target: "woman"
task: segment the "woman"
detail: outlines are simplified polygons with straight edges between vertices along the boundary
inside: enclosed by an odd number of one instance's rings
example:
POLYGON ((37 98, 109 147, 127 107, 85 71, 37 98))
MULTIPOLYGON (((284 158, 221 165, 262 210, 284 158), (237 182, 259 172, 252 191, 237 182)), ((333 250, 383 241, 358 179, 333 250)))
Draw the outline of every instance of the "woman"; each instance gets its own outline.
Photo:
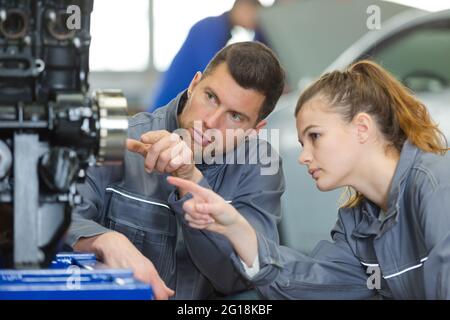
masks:
POLYGON ((250 225, 233 207, 211 191, 176 178, 168 178, 171 184, 188 189, 194 198, 185 203, 186 219, 191 227, 218 232, 230 240, 238 257, 232 256, 236 268, 267 298, 314 299, 364 299, 379 295, 385 298, 408 299, 450 299, 450 162, 444 137, 430 117, 425 106, 418 101, 392 76, 375 63, 368 61, 359 61, 343 72, 337 71, 326 74, 304 91, 300 97, 295 111, 299 141, 303 148, 298 162, 306 165, 319 190, 326 191, 345 186, 350 188, 349 199, 339 210, 337 223, 331 233, 333 242, 321 241, 309 257, 279 245, 257 234, 250 225))

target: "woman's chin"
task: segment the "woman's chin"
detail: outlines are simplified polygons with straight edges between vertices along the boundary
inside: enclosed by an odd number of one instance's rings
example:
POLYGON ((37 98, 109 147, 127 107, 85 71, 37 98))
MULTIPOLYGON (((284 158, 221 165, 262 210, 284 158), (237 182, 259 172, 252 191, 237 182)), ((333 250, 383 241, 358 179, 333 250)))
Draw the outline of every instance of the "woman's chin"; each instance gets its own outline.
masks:
POLYGON ((316 181, 316 187, 322 192, 332 191, 332 190, 336 189, 336 187, 322 182, 321 183, 320 179, 316 181))

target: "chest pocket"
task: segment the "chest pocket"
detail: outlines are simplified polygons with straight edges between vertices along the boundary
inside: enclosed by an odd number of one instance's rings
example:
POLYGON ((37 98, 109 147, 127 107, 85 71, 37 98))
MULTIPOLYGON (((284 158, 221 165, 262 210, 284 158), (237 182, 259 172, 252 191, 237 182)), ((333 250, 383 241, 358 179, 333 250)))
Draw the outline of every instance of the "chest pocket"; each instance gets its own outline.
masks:
POLYGON ((122 233, 133 243, 135 247, 145 255, 155 266, 163 280, 169 280, 166 279, 174 265, 174 257, 176 238, 176 227, 177 223, 173 212, 165 202, 147 197, 137 196, 115 186, 113 187, 108 187, 106 191, 110 198, 106 214, 106 224, 109 229, 122 233))

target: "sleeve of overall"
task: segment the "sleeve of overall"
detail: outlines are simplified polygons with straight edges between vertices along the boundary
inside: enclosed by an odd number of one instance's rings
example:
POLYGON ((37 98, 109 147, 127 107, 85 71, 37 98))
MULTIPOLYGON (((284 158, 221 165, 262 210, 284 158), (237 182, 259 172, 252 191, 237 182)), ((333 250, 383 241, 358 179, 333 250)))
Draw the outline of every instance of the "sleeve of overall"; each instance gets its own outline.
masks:
POLYGON ((87 171, 87 175, 85 182, 77 185, 77 189, 82 198, 82 203, 74 207, 72 214, 72 221, 67 234, 66 243, 72 246, 81 238, 95 236, 110 231, 110 230, 101 225, 102 217, 101 215, 104 204, 106 187, 114 178, 115 172, 121 172, 122 167, 112 166, 103 166, 101 167, 90 167, 87 171))
POLYGON ((342 222, 339 219, 332 232, 332 242, 321 240, 309 256, 284 246, 280 246, 274 241, 265 237, 262 233, 257 233, 258 243, 258 252, 260 267, 259 273, 250 278, 246 273, 238 257, 234 256, 233 261, 236 268, 245 277, 254 284, 263 297, 270 299, 366 299, 371 297, 376 293, 369 289, 367 283, 369 276, 355 255, 347 240, 346 231, 342 222))

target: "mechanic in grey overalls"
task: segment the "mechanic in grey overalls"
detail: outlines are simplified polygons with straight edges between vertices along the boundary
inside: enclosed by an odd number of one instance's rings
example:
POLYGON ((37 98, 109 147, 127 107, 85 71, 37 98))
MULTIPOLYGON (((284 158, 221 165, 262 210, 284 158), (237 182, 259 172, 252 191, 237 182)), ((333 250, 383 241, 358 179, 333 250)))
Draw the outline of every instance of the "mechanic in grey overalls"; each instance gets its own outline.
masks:
POLYGON ((296 115, 299 140, 303 147, 299 161, 306 165, 319 190, 326 191, 349 185, 354 189, 353 195, 339 210, 337 223, 331 233, 333 242, 321 241, 309 256, 279 245, 252 227, 238 211, 213 192, 188 181, 177 178, 168 178, 171 183, 187 190, 195 196, 185 204, 186 218, 192 227, 221 233, 229 239, 235 250, 232 260, 236 268, 252 282, 264 297, 274 299, 366 299, 376 297, 400 299, 450 299, 450 156, 445 138, 431 119, 425 107, 389 73, 373 62, 361 60, 343 71, 336 71, 325 75, 303 92, 297 104, 296 115))
POLYGON ((127 150, 123 167, 107 166, 88 169, 87 182, 78 188, 85 201, 75 209, 67 241, 76 251, 93 252, 110 267, 131 268, 137 278, 152 284, 156 298, 165 299, 171 296, 182 299, 200 299, 230 294, 248 289, 251 285, 233 268, 230 257, 233 251, 229 243, 223 236, 187 227, 183 215, 183 203, 190 198, 189 194, 168 184, 165 178, 170 174, 194 181, 218 193, 237 208, 257 230, 276 243, 279 239, 276 225, 280 218, 280 198, 284 190, 284 180, 279 157, 267 142, 249 134, 235 144, 234 138, 224 141, 214 140, 208 133, 212 128, 224 135, 227 129, 256 132, 264 127, 267 117, 273 109, 284 88, 284 72, 279 62, 271 50, 258 42, 242 42, 225 47, 213 59, 203 73, 197 72, 187 91, 181 93, 166 106, 153 113, 139 113, 129 120, 127 150), (193 159, 193 148, 207 148, 212 145, 216 146, 214 150, 226 156, 226 162, 202 163, 194 164, 193 159), (246 157, 242 163, 228 160, 239 154, 246 157), (190 133, 189 138, 174 133, 179 128, 190 133), (261 170, 275 168, 271 174, 262 175, 261 170), (264 151, 265 159, 259 157, 260 149, 264 151), (179 161, 187 154, 190 161, 179 161))

